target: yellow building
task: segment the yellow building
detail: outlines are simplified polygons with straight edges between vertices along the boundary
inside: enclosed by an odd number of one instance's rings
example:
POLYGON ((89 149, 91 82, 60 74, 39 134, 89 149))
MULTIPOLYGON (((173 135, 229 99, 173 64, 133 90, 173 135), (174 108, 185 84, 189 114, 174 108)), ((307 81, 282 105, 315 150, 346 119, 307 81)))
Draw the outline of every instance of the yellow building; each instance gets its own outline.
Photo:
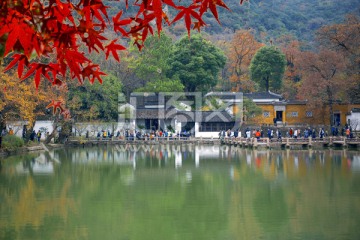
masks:
POLYGON ((353 108, 359 108, 360 104, 337 104, 333 105, 333 123, 330 123, 330 111, 328 106, 325 108, 322 107, 314 108, 308 105, 306 101, 290 100, 283 99, 282 96, 271 92, 259 92, 255 93, 245 93, 244 97, 251 99, 262 109, 262 115, 247 119, 247 123, 253 123, 261 125, 265 124, 268 125, 273 125, 275 121, 279 125, 310 125, 314 124, 325 125, 339 124, 344 125, 346 124, 346 117, 353 108))

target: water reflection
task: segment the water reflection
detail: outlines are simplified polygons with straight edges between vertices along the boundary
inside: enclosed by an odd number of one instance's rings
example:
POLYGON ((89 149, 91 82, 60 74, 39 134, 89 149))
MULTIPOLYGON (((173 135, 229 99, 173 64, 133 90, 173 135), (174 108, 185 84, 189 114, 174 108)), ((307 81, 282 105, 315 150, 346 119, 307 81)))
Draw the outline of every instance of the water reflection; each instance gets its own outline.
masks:
MULTIPOLYGON (((132 166, 134 170, 138 167, 143 167, 144 163, 138 165, 137 162, 146 160, 145 166, 150 168, 157 167, 169 167, 173 166, 176 169, 183 167, 185 162, 187 166, 191 164, 197 168, 203 164, 207 165, 213 161, 222 160, 226 162, 245 164, 250 168, 253 168, 273 176, 283 173, 289 178, 298 174, 305 174, 307 170, 317 167, 321 167, 326 168, 330 166, 346 170, 356 171, 360 171, 360 156, 358 152, 350 152, 342 150, 274 150, 257 150, 236 148, 227 146, 210 146, 188 145, 127 145, 107 148, 72 149, 69 157, 74 164, 108 164, 125 165, 132 166)), ((44 164, 44 156, 42 155, 37 158, 35 162, 44 164)), ((54 157, 58 158, 62 157, 56 152, 54 157)), ((51 169, 49 165, 46 166, 51 169)))
POLYGON ((55 151, 10 157, 1 161, 0 180, 0 239, 205 239, 359 239, 360 235, 357 224, 360 220, 360 190, 358 186, 360 182, 360 153, 341 150, 262 150, 244 149, 225 146, 173 145, 157 145, 139 146, 125 145, 127 146, 61 149, 55 151))
POLYGON ((16 165, 16 172, 20 174, 31 174, 29 173, 36 174, 52 174, 54 173, 54 169, 53 160, 52 162, 50 157, 48 153, 39 153, 37 157, 34 157, 30 159, 32 160, 27 160, 20 162, 16 165))
MULTIPOLYGON (((277 150, 269 150, 243 149, 234 147, 224 146, 174 145, 124 145, 126 146, 106 147, 100 147, 84 149, 69 149, 64 157, 64 151, 41 152, 23 161, 17 163, 15 167, 15 172, 19 174, 53 174, 57 165, 61 165, 58 159, 69 161, 74 164, 89 165, 112 165, 127 166, 132 167, 134 171, 138 168, 173 168, 177 169, 194 167, 197 168, 209 166, 214 163, 230 164, 230 172, 234 171, 233 164, 241 166, 246 165, 248 170, 253 170, 270 179, 274 179, 278 177, 293 178, 304 176, 315 168, 328 170, 334 168, 339 168, 343 173, 360 171, 360 153, 342 150, 277 150)), ((5 172, 10 169, 4 169, 5 172)))

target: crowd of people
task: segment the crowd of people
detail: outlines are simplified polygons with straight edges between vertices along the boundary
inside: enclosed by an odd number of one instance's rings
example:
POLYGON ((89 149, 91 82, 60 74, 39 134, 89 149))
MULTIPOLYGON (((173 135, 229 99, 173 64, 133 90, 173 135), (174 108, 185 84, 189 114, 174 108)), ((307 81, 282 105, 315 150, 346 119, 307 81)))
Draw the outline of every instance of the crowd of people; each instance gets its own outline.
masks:
MULTIPOLYGON (((266 137, 270 139, 281 139, 282 137, 293 138, 308 138, 310 137, 314 139, 318 138, 321 139, 328 136, 344 136, 348 138, 353 138, 355 136, 351 126, 346 125, 341 128, 338 126, 332 126, 329 130, 329 132, 322 127, 318 128, 313 127, 301 128, 296 128, 290 127, 286 129, 282 128, 254 128, 250 129, 249 127, 242 131, 240 129, 232 130, 230 129, 226 130, 222 130, 218 133, 219 139, 230 138, 236 138, 240 137, 249 138, 256 138, 258 139, 266 137)), ((176 132, 172 130, 163 130, 163 129, 147 131, 140 129, 133 130, 131 129, 123 129, 112 132, 109 130, 102 130, 96 133, 96 137, 99 139, 134 140, 146 140, 144 139, 154 140, 160 138, 166 138, 183 137, 188 138, 192 134, 188 131, 176 132)), ((36 141, 40 143, 43 133, 39 129, 36 133, 34 129, 29 136, 29 141, 36 141)), ((7 135, 15 135, 14 131, 11 127, 10 129, 2 128, 0 137, 2 138, 7 135)), ((89 138, 89 130, 86 133, 86 138, 89 138)), ((23 138, 26 138, 26 132, 23 132, 23 138)), ((49 134, 47 131, 44 136, 49 134)))
POLYGON ((310 137, 314 139, 318 138, 322 139, 327 136, 344 136, 348 138, 354 138, 354 133, 352 130, 351 126, 345 125, 339 133, 338 127, 332 126, 330 135, 329 135, 328 131, 321 127, 317 129, 314 126, 313 128, 309 127, 304 129, 298 128, 293 128, 291 127, 285 130, 277 128, 275 129, 268 128, 267 130, 260 128, 254 129, 246 128, 243 133, 243 136, 239 129, 232 131, 229 128, 227 131, 223 130, 219 132, 219 138, 222 139, 226 137, 231 137, 238 138, 236 137, 255 138, 259 139, 266 137, 270 139, 276 138, 280 140, 283 136, 289 138, 308 138, 310 137))
MULTIPOLYGON (((29 136, 29 140, 32 141, 36 141, 40 143, 41 138, 43 134, 39 129, 37 132, 34 129, 29 136)), ((8 130, 6 127, 1 130, 1 137, 3 137, 7 135, 15 135, 15 133, 13 129, 10 127, 8 130)), ((22 138, 26 139, 26 131, 23 130, 22 138)), ((46 132, 45 135, 47 136, 49 133, 50 132, 46 132)))

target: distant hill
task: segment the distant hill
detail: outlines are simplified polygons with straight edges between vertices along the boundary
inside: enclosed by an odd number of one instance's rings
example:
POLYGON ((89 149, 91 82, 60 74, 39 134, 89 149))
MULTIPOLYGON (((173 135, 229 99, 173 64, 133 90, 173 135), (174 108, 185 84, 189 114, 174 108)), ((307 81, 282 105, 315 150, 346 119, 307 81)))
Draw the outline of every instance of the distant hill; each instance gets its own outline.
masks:
POLYGON ((300 40, 311 42, 314 37, 314 32, 322 26, 335 23, 341 22, 346 14, 352 13, 360 16, 360 1, 358 0, 267 0, 251 0, 240 6, 239 1, 233 0, 224 0, 232 12, 222 9, 218 12, 223 26, 219 26, 215 20, 210 18, 206 18, 210 25, 205 31, 211 34, 218 34, 224 31, 224 28, 234 31, 238 29, 253 29, 259 38, 260 32, 264 32, 268 38, 275 38, 284 34, 291 34, 300 40))
MULTIPOLYGON (((235 30, 252 28, 258 38, 263 34, 268 39, 273 39, 285 34, 293 34, 297 39, 312 43, 314 36, 314 32, 322 26, 335 23, 341 22, 346 14, 352 13, 360 16, 360 0, 251 0, 240 5, 238 0, 224 0, 231 10, 231 12, 219 7, 219 13, 221 25, 208 13, 203 17, 209 25, 203 30, 211 35, 217 35, 232 34, 235 30)), ((124 9, 124 2, 105 1, 111 8, 109 9, 110 15, 117 13, 120 9, 124 9)), ((175 2, 185 5, 193 0, 175 0, 175 2)), ((170 28, 170 31, 176 35, 185 34, 185 30, 180 32, 170 28)), ((134 14, 136 9, 130 7, 124 14, 134 14)), ((176 14, 170 7, 169 11, 172 19, 176 14)))

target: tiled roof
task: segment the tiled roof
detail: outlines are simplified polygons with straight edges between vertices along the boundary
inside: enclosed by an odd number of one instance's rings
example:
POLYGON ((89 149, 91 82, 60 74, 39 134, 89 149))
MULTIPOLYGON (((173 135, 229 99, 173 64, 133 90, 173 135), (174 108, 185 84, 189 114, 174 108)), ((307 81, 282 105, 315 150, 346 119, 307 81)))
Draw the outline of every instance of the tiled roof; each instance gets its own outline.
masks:
POLYGON ((303 105, 307 103, 307 101, 305 100, 289 100, 285 101, 286 103, 287 104, 302 104, 303 105))
POLYGON ((217 98, 224 99, 235 99, 239 97, 242 97, 243 93, 239 92, 212 92, 205 94, 204 97, 208 97, 213 96, 217 98))
POLYGON ((246 97, 252 99, 277 99, 281 100, 282 98, 282 96, 278 94, 274 93, 273 93, 270 91, 266 92, 259 92, 249 93, 245 93, 243 94, 245 98, 246 97))

